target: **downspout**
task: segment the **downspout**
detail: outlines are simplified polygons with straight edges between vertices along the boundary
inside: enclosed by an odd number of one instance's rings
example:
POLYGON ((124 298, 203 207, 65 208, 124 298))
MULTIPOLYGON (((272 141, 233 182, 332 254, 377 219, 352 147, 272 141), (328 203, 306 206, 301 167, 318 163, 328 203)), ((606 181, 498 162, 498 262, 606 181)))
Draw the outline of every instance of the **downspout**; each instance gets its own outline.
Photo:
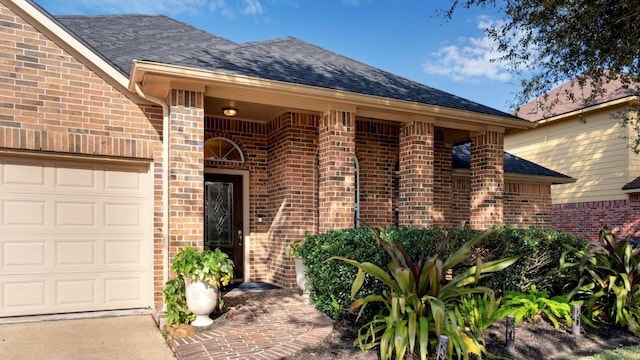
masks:
MULTIPOLYGON (((163 111, 162 150, 162 165, 163 169, 162 176, 162 224, 163 265, 163 285, 169 280, 169 258, 168 254, 169 250, 169 179, 169 141, 170 137, 169 114, 169 108, 166 102, 156 97, 144 93, 140 83, 135 83, 135 89, 137 94, 144 99, 161 106, 163 111)), ((163 310, 166 305, 163 303, 163 310)))

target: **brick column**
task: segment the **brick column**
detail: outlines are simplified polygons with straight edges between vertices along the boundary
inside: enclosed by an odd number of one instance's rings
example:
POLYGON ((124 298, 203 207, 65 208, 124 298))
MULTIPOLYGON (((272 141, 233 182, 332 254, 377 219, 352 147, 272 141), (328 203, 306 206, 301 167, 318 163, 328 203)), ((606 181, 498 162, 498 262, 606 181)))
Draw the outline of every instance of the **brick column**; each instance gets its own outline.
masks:
POLYGON ((403 125, 401 130, 399 142, 400 174, 400 189, 398 205, 399 209, 399 226, 427 227, 433 225, 433 207, 434 197, 433 192, 434 170, 434 126, 430 123, 414 121, 403 125))
POLYGON ((452 145, 446 144, 444 138, 445 134, 443 129, 435 129, 434 136, 434 182, 433 191, 434 195, 433 214, 433 225, 444 226, 449 226, 456 225, 452 218, 453 184, 452 163, 452 145))
MULTIPOLYGON (((322 116, 319 128, 318 146, 319 156, 319 232, 325 232, 332 228, 338 229, 354 227, 355 177, 354 159, 355 155, 355 113, 336 110, 330 110, 322 116)), ((300 174, 300 176, 308 176, 311 174, 300 174)))
POLYGON ((169 254, 171 259, 178 249, 190 245, 199 249, 203 249, 204 223, 203 215, 204 203, 204 186, 203 182, 204 166, 203 152, 204 138, 204 95, 200 92, 172 89, 167 102, 170 108, 169 171, 169 192, 170 196, 169 209, 169 254))
POLYGON ((471 184, 470 195, 471 201, 470 208, 470 226, 478 229, 486 229, 504 224, 503 205, 504 177, 504 170, 503 166, 504 158, 503 133, 492 131, 486 131, 485 133, 472 138, 471 153, 471 184))

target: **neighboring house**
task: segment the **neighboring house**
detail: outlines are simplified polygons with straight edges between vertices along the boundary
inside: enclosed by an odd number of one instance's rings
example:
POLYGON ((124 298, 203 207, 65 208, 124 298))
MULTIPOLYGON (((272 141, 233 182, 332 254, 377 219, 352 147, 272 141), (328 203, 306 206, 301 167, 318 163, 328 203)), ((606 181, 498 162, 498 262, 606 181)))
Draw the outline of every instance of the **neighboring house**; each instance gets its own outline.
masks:
MULTIPOLYGON (((541 97, 525 105, 517 112, 518 116, 536 123, 537 127, 529 131, 508 133, 505 139, 505 150, 526 158, 541 165, 551 167, 574 178, 576 182, 552 187, 553 215, 553 228, 576 234, 588 239, 596 240, 600 227, 607 226, 622 236, 640 236, 640 157, 630 149, 634 128, 620 126, 621 114, 633 103, 637 103, 637 98, 617 80, 606 84, 606 93, 587 105, 581 100, 580 87, 569 82, 551 91, 546 99, 541 97), (575 92, 576 102, 569 100, 566 92, 575 92)), ((591 92, 590 88, 585 88, 585 94, 591 92)))
POLYGON ((305 235, 358 224, 415 226, 456 225, 465 220, 478 229, 506 224, 550 227, 550 186, 574 179, 502 152, 505 133, 534 127, 530 122, 372 67, 293 38, 239 45, 163 16, 52 16, 28 0, 0 0, 0 292, 0 316, 7 316, 146 307, 162 309, 162 292, 173 256, 180 247, 223 248, 235 261, 237 279, 248 281, 263 280, 291 286, 296 282, 292 261, 284 257, 284 247, 305 235))

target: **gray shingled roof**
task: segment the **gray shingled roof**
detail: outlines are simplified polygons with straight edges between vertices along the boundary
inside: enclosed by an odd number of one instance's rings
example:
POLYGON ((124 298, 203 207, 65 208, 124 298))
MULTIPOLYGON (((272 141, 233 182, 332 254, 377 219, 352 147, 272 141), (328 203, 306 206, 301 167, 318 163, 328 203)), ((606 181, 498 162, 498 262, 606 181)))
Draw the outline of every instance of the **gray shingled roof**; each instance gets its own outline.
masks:
POLYGON ((640 190, 640 177, 638 177, 626 184, 622 187, 622 190, 640 190))
POLYGON ((186 58, 196 57, 204 51, 216 49, 220 50, 227 49, 237 46, 234 42, 211 34, 186 24, 161 15, 109 15, 105 16, 56 16, 55 18, 74 35, 89 45, 125 75, 129 76, 133 59, 146 60, 170 64, 174 64, 186 58))
POLYGON ((113 15, 109 16, 56 16, 55 18, 73 34, 90 46, 124 74, 129 75, 132 59, 146 60, 201 69, 248 76, 383 97, 507 117, 516 118, 512 115, 384 71, 294 38, 286 38, 240 45, 164 16, 113 15))
MULTIPOLYGON (((504 156, 504 169, 505 173, 521 174, 525 175, 544 176, 558 178, 571 179, 571 177, 539 165, 509 153, 505 151, 504 156)), ((471 147, 470 143, 466 143, 454 146, 453 147, 453 169, 470 169, 471 147)))

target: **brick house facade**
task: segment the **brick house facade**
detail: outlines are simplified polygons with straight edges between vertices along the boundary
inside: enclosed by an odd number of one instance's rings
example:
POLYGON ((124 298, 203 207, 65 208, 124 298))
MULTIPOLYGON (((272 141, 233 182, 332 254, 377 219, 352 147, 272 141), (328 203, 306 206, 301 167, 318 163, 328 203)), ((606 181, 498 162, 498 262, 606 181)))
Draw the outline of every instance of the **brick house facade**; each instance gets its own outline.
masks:
MULTIPOLYGON (((150 221, 137 248, 149 249, 140 266, 150 271, 133 282, 152 281, 147 292, 126 306, 146 304, 161 310, 164 282, 171 277, 169 269, 173 255, 183 246, 205 247, 207 178, 237 178, 239 220, 232 224, 243 281, 269 281, 291 287, 295 282, 293 261, 284 257, 284 247, 308 233, 351 227, 359 221, 376 226, 454 226, 465 220, 478 229, 501 225, 550 227, 550 184, 570 180, 557 173, 546 176, 504 173, 503 133, 531 124, 497 111, 479 112, 301 85, 151 61, 132 61, 131 73, 124 74, 69 33, 66 28, 34 4, 0 0, 0 167, 0 178, 14 168, 47 168, 48 161, 60 161, 65 171, 103 168, 107 177, 133 172, 148 180, 148 211, 136 213, 150 221), (451 160, 454 145, 470 141, 470 169, 456 168, 451 160), (239 151, 239 160, 204 155, 209 143, 239 151), (240 117, 223 116, 221 105, 236 104, 240 117)), ((48 307, 3 304, 0 316, 60 312, 55 291, 48 307)), ((68 311, 124 308, 119 298, 98 306, 89 304, 68 311)), ((2 182, 0 192, 19 198, 23 188, 2 182)), ((7 264, 0 270, 5 279, 19 279, 21 273, 7 264)), ((108 254, 111 245, 120 243, 112 238, 103 245, 88 248, 108 254)), ((111 290, 107 265, 102 273, 105 295, 111 290)), ((10 225, 0 230, 4 238, 19 237, 10 225)), ((60 227, 62 236, 73 236, 78 227, 60 227)), ((71 281, 67 269, 57 284, 71 281)), ((146 209, 144 198, 134 209, 146 209)), ((122 215, 122 224, 127 225, 131 221, 122 215)), ((35 232, 47 243, 47 235, 35 232)), ((9 218, 6 209, 0 218, 9 218)))

